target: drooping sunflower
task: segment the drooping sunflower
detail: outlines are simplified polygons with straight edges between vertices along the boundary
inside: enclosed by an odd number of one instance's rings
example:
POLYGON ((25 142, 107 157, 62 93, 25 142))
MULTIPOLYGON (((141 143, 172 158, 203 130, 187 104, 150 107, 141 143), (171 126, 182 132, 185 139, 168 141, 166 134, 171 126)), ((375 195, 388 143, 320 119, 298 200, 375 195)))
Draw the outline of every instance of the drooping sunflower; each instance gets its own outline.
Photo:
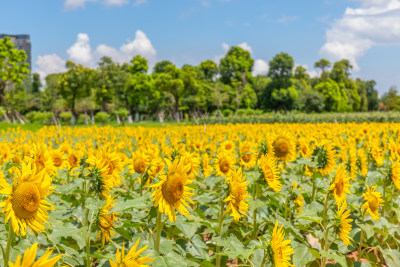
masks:
POLYGON ((101 235, 102 244, 104 247, 105 241, 109 242, 111 240, 110 236, 115 236, 114 229, 115 231, 115 225, 113 224, 118 224, 118 213, 112 212, 110 214, 110 211, 115 205, 118 201, 115 197, 108 196, 107 200, 105 204, 101 210, 99 214, 99 218, 98 223, 99 230, 96 239, 98 239, 101 235))
POLYGON ((194 179, 200 167, 200 160, 198 157, 198 156, 193 153, 190 153, 186 151, 182 155, 182 160, 184 163, 184 165, 188 165, 190 166, 189 170, 188 175, 190 179, 194 179))
POLYGON ((240 168, 236 171, 234 171, 230 179, 230 193, 228 197, 223 202, 229 202, 225 213, 232 211, 231 215, 235 221, 239 221, 242 215, 246 215, 249 207, 247 202, 247 198, 251 198, 247 191, 247 187, 248 183, 245 178, 245 175, 242 174, 242 169, 240 168))
POLYGON ((39 172, 43 169, 45 169, 46 173, 50 175, 55 173, 56 169, 53 163, 53 161, 49 151, 46 146, 42 145, 34 145, 31 154, 32 152, 33 163, 36 164, 36 171, 39 172))
POLYGON ((233 155, 234 154, 225 152, 221 152, 217 155, 215 170, 216 176, 222 176, 229 177, 233 171, 234 169, 235 160, 233 155))
POLYGON ((52 180, 46 173, 46 168, 37 173, 36 165, 29 162, 22 165, 21 169, 16 169, 14 181, 12 187, 7 183, 3 183, 0 193, 8 196, 9 197, 0 203, 0 207, 5 207, 0 211, 6 213, 5 222, 6 224, 11 218, 11 224, 15 233, 18 235, 26 235, 27 231, 27 226, 35 232, 40 232, 45 230, 45 223, 47 223, 48 217, 48 210, 54 210, 54 206, 46 200, 47 196, 51 193, 54 188, 51 186, 52 180))
POLYGON ((282 185, 280 181, 280 175, 278 169, 277 163, 275 159, 271 157, 265 156, 263 155, 260 160, 260 170, 269 187, 270 187, 274 190, 279 192, 282 188, 282 185))
POLYGON ((143 267, 148 266, 144 263, 149 263, 155 260, 153 259, 155 258, 149 258, 154 255, 148 255, 144 257, 138 258, 142 252, 146 250, 148 246, 148 245, 145 246, 137 251, 136 250, 139 244, 140 238, 138 238, 138 239, 134 245, 126 255, 125 254, 125 242, 123 245, 121 252, 118 248, 116 254, 116 262, 109 260, 111 267, 120 267, 124 266, 129 267, 143 267))
POLYGON ((367 184, 367 192, 362 195, 364 198, 365 203, 361 206, 361 208, 366 210, 366 214, 370 214, 372 219, 374 220, 378 220, 380 219, 378 210, 379 206, 383 206, 384 200, 382 200, 380 192, 376 192, 375 190, 377 186, 373 186, 369 187, 367 184))
POLYGON ((186 201, 193 204, 193 202, 189 197, 195 194, 188 192, 195 190, 187 186, 188 184, 192 183, 188 176, 190 165, 184 165, 183 159, 177 158, 172 162, 166 159, 166 163, 168 168, 166 172, 162 175, 160 175, 160 182, 148 187, 156 189, 150 197, 154 197, 154 206, 158 208, 160 213, 165 213, 169 218, 171 222, 176 221, 176 217, 175 208, 184 215, 190 214, 186 207, 190 208, 186 201))
POLYGON ((331 144, 327 142, 325 142, 318 146, 316 146, 312 154, 314 162, 318 163, 317 164, 317 172, 319 172, 323 175, 327 175, 333 171, 335 167, 335 154, 333 148, 331 144))
POLYGON ((291 256, 294 252, 291 246, 290 247, 291 239, 285 240, 284 241, 285 233, 283 229, 283 224, 279 229, 277 221, 276 223, 273 230, 271 243, 272 255, 272 259, 275 266, 280 267, 290 267, 295 266, 290 263, 291 257, 291 256))
POLYGON ((390 174, 393 182, 396 187, 396 188, 400 190, 400 165, 399 161, 395 161, 395 162, 392 161, 391 169, 390 174))
POLYGON ((129 166, 130 172, 132 173, 136 173, 141 174, 145 172, 149 163, 149 157, 141 150, 136 150, 132 155, 131 163, 129 166))
MULTIPOLYGON (((297 215, 301 214, 303 210, 304 202, 304 197, 301 195, 297 195, 295 200, 294 201, 295 205, 296 203, 297 209, 297 215)), ((294 182, 293 185, 293 189, 298 189, 301 193, 302 188, 298 186, 297 182, 294 182)))
POLYGON ((346 246, 350 245, 352 240, 352 239, 349 235, 352 228, 350 223, 354 220, 348 218, 350 215, 350 210, 346 211, 347 205, 346 201, 344 201, 342 205, 343 206, 338 207, 338 210, 336 218, 336 223, 338 227, 338 232, 339 236, 346 246))
POLYGON ((272 147, 274 154, 277 158, 278 159, 283 161, 288 162, 295 160, 296 156, 296 144, 293 138, 288 135, 290 134, 285 133, 281 133, 275 137, 272 143, 272 147))
POLYGON ((239 164, 244 167, 246 168, 250 168, 254 166, 256 162, 257 156, 255 149, 253 148, 251 143, 247 141, 241 143, 240 148, 239 164))
POLYGON ((350 183, 349 182, 350 178, 349 178, 345 168, 341 163, 337 168, 335 176, 334 181, 330 187, 329 186, 329 190, 333 191, 334 198, 336 203, 339 207, 344 203, 346 202, 346 193, 350 194, 349 187, 351 187, 350 183))
POLYGON ((10 267, 51 267, 55 265, 59 259, 63 256, 62 254, 50 259, 50 257, 53 251, 53 249, 48 249, 45 254, 35 261, 36 257, 38 243, 34 243, 30 248, 27 248, 23 255, 23 259, 21 255, 18 255, 16 260, 15 263, 10 262, 8 263, 10 267), (21 262, 22 259, 22 264, 21 262))

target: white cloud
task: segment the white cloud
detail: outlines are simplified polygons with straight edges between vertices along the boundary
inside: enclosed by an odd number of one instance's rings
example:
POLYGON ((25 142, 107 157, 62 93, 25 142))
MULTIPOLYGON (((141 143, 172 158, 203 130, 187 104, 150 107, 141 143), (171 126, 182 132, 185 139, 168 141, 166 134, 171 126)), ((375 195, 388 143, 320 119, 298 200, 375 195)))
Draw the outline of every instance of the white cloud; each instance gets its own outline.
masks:
POLYGON ((358 0, 362 3, 360 8, 347 8, 343 16, 334 22, 331 29, 328 30, 326 34, 327 41, 320 50, 321 55, 331 60, 348 59, 351 63, 356 71, 360 70, 356 61, 363 56, 368 50, 375 46, 400 45, 400 0, 358 0))
POLYGON ((39 73, 42 80, 42 83, 44 83, 44 80, 47 75, 53 73, 59 73, 65 71, 65 60, 61 59, 58 55, 54 54, 49 54, 42 56, 38 56, 36 63, 37 67, 34 72, 35 72, 39 73))
POLYGON ((134 3, 135 7, 136 6, 143 4, 145 4, 149 1, 147 0, 136 0, 134 3))
POLYGON ((247 51, 251 53, 250 54, 253 52, 251 46, 247 44, 249 43, 246 42, 244 42, 238 45, 238 46, 247 51))
POLYGON ((254 77, 255 76, 260 75, 264 75, 268 73, 269 68, 269 64, 265 61, 261 59, 256 59, 258 60, 255 60, 252 73, 254 77))
POLYGON ((125 4, 129 3, 129 0, 105 0, 104 4, 105 3, 107 5, 114 5, 121 6, 125 4))
POLYGON ((222 43, 222 48, 225 53, 227 53, 229 51, 230 47, 227 43, 222 43))
POLYGON ((95 2, 98 0, 66 0, 64 3, 64 8, 68 10, 80 8, 84 8, 87 1, 88 2, 95 2))
POLYGON ((79 33, 77 37, 77 40, 67 51, 68 54, 70 59, 75 62, 90 66, 93 62, 93 59, 91 51, 90 41, 89 36, 85 33, 79 33))

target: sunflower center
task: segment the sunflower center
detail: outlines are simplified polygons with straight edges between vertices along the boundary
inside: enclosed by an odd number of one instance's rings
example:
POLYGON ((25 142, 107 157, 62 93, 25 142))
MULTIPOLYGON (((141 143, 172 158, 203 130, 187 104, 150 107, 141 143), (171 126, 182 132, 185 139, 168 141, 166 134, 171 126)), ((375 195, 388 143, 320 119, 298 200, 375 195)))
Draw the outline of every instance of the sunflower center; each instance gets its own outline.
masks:
POLYGON ((336 183, 335 184, 336 194, 339 195, 341 195, 343 192, 344 187, 344 183, 343 179, 341 179, 336 183))
POLYGON ((281 138, 277 140, 276 140, 273 145, 275 154, 278 157, 282 157, 286 156, 289 152, 289 145, 288 140, 286 140, 281 138))
POLYGON ((184 191, 184 184, 183 177, 181 177, 176 173, 174 173, 168 177, 167 181, 163 184, 162 188, 162 192, 163 196, 165 199, 169 204, 173 204, 180 200, 182 198, 184 191))
POLYGON ((102 216, 102 220, 100 220, 100 224, 101 228, 106 229, 104 230, 108 230, 113 226, 114 218, 114 214, 112 213, 110 214, 106 214, 102 216))
POLYGON ((244 162, 248 163, 251 159, 251 154, 247 151, 245 151, 243 155, 241 157, 244 162))
POLYGON ((61 158, 57 156, 53 158, 53 160, 54 166, 59 167, 62 165, 62 158, 61 158))
POLYGON ((40 193, 37 187, 34 183, 30 182, 22 182, 16 189, 13 193, 11 201, 13 209, 16 215, 20 218, 26 219, 31 217, 35 215, 39 207, 40 203, 40 193))
POLYGON ((227 144, 226 146, 225 144, 225 150, 229 150, 233 147, 232 146, 231 144, 227 144))
POLYGON ((139 174, 144 172, 146 168, 146 165, 144 160, 143 159, 139 159, 135 161, 134 165, 134 169, 136 173, 140 173, 139 174))
POLYGON ((377 211, 379 204, 379 202, 376 196, 372 194, 371 193, 368 197, 368 204, 371 211, 373 212, 377 211))
POLYGON ((70 155, 68 159, 71 166, 77 166, 78 160, 76 156, 74 155, 70 155))
POLYGON ((224 173, 228 173, 230 168, 230 165, 228 160, 224 159, 222 161, 221 160, 219 164, 220 170, 224 173))
POLYGON ((238 207, 240 203, 243 199, 243 193, 239 184, 235 183, 231 185, 231 193, 234 197, 235 199, 235 203, 233 204, 237 207, 238 207))

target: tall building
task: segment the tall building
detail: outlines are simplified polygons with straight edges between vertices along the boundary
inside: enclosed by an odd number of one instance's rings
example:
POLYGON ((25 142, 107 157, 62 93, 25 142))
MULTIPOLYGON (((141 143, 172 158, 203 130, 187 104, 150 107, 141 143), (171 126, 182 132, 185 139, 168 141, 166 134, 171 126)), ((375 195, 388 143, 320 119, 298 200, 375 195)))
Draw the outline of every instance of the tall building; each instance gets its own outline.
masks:
POLYGON ((16 49, 21 49, 25 51, 27 55, 27 59, 25 62, 29 64, 29 70, 31 70, 31 46, 30 35, 26 34, 15 35, 5 34, 0 34, 0 39, 4 38, 5 37, 9 37, 11 38, 11 42, 14 44, 16 49))

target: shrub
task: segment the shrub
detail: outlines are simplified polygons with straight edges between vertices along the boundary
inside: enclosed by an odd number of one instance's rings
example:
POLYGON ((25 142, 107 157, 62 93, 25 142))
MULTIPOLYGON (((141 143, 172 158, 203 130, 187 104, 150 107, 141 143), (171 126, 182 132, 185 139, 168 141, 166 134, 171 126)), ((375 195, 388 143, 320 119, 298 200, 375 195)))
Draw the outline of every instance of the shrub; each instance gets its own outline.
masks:
POLYGON ((98 112, 95 116, 95 120, 100 123, 103 124, 107 123, 109 121, 110 115, 108 113, 104 112, 98 112))
POLYGON ((67 112, 61 112, 59 116, 60 117, 62 122, 66 124, 70 123, 72 117, 72 113, 69 111, 65 111, 67 112))

